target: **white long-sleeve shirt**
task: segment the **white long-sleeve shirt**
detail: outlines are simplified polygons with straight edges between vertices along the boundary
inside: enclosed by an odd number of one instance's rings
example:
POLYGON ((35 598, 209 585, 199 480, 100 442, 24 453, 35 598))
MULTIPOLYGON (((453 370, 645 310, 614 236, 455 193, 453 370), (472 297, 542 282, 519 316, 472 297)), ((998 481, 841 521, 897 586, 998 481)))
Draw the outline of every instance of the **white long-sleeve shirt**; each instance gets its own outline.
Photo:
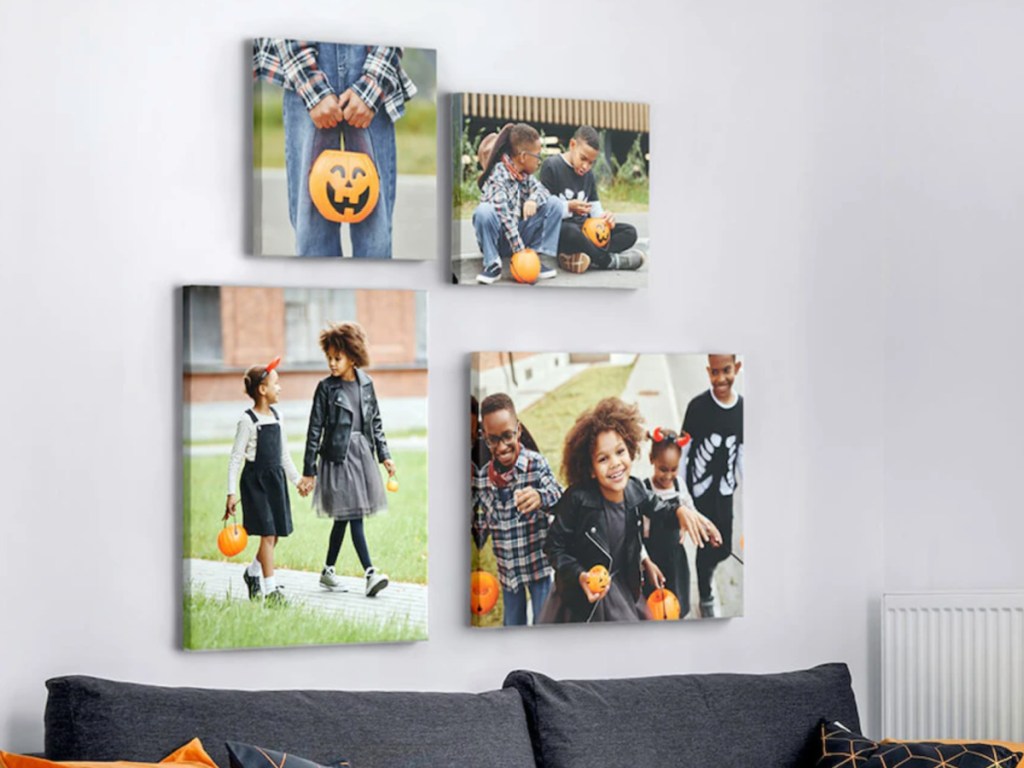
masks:
POLYGON ((275 418, 273 413, 265 415, 253 410, 258 422, 253 422, 246 410, 239 419, 229 461, 227 494, 236 493, 240 471, 244 462, 255 460, 257 447, 258 425, 278 423, 281 441, 281 464, 290 483, 297 484, 301 477, 294 463, 288 448, 286 432, 282 418, 275 418))

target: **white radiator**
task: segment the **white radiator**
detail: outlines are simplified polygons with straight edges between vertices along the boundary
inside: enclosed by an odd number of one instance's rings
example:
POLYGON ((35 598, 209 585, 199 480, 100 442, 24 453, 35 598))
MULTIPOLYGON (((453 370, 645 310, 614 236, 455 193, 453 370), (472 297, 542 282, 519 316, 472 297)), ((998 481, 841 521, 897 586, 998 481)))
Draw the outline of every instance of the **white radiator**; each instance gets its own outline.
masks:
POLYGON ((884 595, 882 602, 882 728, 884 737, 907 739, 954 738, 1024 741, 1024 592, 994 592, 986 593, 925 593, 884 595))

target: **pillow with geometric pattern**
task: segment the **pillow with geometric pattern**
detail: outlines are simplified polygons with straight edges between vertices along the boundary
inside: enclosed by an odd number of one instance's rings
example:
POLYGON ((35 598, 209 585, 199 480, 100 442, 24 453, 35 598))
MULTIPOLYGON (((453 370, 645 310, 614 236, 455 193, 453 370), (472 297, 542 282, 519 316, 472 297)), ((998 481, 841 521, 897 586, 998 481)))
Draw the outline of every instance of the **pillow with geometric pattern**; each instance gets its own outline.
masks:
MULTIPOLYGON (((226 741, 226 747, 228 751, 231 768, 285 768, 285 763, 290 768, 328 768, 308 759, 302 758, 289 753, 284 753, 240 742, 226 741)), ((347 760, 339 760, 330 764, 329 768, 352 768, 347 760)))
POLYGON ((1024 757, 1024 752, 1014 752, 999 745, 974 742, 947 744, 936 742, 903 742, 880 744, 850 731, 840 723, 822 720, 820 728, 822 755, 816 764, 817 768, 919 768, 933 768, 940 766, 951 768, 1016 768, 1024 757))

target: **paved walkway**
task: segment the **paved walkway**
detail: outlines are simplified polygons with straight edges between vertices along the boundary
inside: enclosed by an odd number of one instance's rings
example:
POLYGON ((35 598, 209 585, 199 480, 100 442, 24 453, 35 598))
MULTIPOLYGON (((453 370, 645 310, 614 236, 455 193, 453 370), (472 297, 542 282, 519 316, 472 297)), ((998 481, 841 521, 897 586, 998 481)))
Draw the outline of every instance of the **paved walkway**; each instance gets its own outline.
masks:
MULTIPOLYGON (((632 224, 637 227, 639 235, 637 246, 647 254, 648 261, 641 269, 632 271, 599 270, 591 269, 582 274, 569 273, 559 269, 556 278, 540 281, 533 285, 516 283, 510 276, 508 259, 503 260, 503 278, 497 285, 508 285, 517 289, 544 288, 597 288, 634 289, 647 287, 650 265, 648 220, 649 214, 644 213, 617 214, 619 220, 632 224)), ((482 268, 482 257, 477 246, 471 220, 465 219, 454 222, 452 249, 453 253, 452 264, 453 277, 460 283, 476 285, 475 278, 482 268)))
MULTIPOLYGON (((434 175, 398 175, 393 225, 393 259, 429 260, 438 258, 437 215, 437 184, 434 175)), ((294 234, 289 219, 285 169, 260 169, 255 172, 254 196, 262 217, 255 223, 254 250, 257 255, 278 256, 295 256, 294 234)), ((348 226, 342 225, 342 249, 346 256, 352 255, 348 226)))
MULTIPOLYGON (((276 582, 284 587, 287 600, 291 603, 303 605, 316 611, 345 618, 378 620, 389 622, 407 622, 410 629, 427 634, 427 586, 393 581, 374 598, 366 598, 364 578, 339 576, 349 592, 328 591, 318 586, 319 575, 313 572, 276 568, 275 573, 276 582)), ((241 575, 246 564, 211 561, 193 558, 184 560, 184 575, 186 584, 212 598, 244 601, 249 598, 241 575)))
MULTIPOLYGON (((625 402, 638 402, 649 432, 657 426, 679 430, 683 414, 690 399, 708 388, 704 355, 640 355, 622 396, 625 402)), ((723 617, 743 615, 744 568, 736 557, 730 557, 716 568, 714 578, 717 615, 723 617)), ((691 569, 691 611, 687 619, 699 618, 699 599, 695 569, 696 545, 687 537, 684 544, 691 569)), ((743 529, 742 482, 734 501, 734 539, 732 551, 741 558, 745 556, 739 545, 743 529)), ((649 460, 650 442, 642 446, 640 455, 634 463, 632 475, 642 478, 651 477, 652 471, 649 460)))

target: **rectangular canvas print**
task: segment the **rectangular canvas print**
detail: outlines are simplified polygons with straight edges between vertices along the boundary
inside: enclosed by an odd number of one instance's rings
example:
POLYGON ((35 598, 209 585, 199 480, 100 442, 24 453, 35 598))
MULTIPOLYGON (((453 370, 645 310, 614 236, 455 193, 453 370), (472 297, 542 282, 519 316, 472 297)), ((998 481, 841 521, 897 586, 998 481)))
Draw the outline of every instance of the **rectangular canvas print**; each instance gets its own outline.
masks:
POLYGON ((452 255, 453 282, 486 286, 497 282, 562 287, 638 288, 646 286, 650 266, 649 215, 650 138, 648 105, 640 103, 469 93, 453 95, 453 208, 452 255))
POLYGON ((253 42, 253 205, 254 249, 255 255, 425 260, 435 258, 437 123, 436 94, 436 50, 309 41, 283 38, 256 38, 253 42))
POLYGON ((217 286, 191 286, 183 288, 183 643, 191 650, 423 640, 427 637, 427 387, 426 295, 423 291, 217 286))
POLYGON ((743 362, 737 354, 646 354, 483 352, 471 356, 471 527, 470 624, 480 627, 742 617, 744 574, 742 491, 743 443, 743 362))

